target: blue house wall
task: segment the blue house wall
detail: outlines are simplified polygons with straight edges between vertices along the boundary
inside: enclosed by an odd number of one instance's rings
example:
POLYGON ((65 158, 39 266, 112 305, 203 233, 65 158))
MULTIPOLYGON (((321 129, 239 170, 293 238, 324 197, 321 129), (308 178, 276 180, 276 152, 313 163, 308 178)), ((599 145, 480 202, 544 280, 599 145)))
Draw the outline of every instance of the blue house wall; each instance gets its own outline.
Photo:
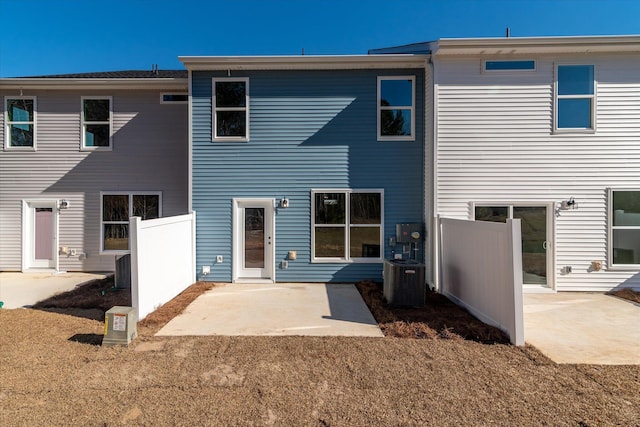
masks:
POLYGON ((231 71, 231 77, 248 77, 250 81, 250 140, 246 142, 212 142, 212 77, 228 77, 226 71, 192 71, 192 205, 197 214, 197 266, 212 265, 211 272, 204 280, 232 281, 233 212, 232 199, 242 197, 289 199, 290 207, 276 209, 275 236, 276 281, 281 282, 351 282, 367 279, 381 280, 382 263, 311 263, 311 189, 384 189, 384 255, 391 258, 391 249, 387 244, 389 237, 395 236, 395 223, 415 222, 424 223, 424 101, 425 86, 424 69, 391 69, 387 70, 273 71, 231 71), (377 76, 394 76, 416 75, 416 137, 414 141, 377 142, 377 76), (283 269, 280 263, 291 250, 297 251, 297 259, 283 269), (216 264, 216 257, 221 255, 225 261, 216 264))

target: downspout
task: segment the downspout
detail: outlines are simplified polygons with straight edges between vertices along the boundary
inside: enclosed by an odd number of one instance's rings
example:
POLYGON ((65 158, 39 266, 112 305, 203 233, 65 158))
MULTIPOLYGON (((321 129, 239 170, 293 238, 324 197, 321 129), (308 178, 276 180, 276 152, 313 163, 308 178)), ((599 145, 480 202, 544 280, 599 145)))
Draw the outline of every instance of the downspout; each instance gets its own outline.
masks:
POLYGON ((188 68, 188 136, 188 212, 192 212, 193 207, 192 200, 193 193, 192 182, 193 164, 192 166, 193 154, 192 155, 193 148, 193 142, 192 131, 193 127, 192 122, 192 110, 193 106, 192 99, 192 71, 188 68))
POLYGON ((432 76, 433 80, 432 85, 433 89, 432 94, 432 132, 431 136, 432 154, 431 164, 432 166, 432 176, 431 215, 430 219, 432 226, 431 240, 432 262, 432 277, 434 290, 440 292, 440 262, 439 239, 440 230, 438 222, 438 197, 437 188, 438 184, 437 173, 438 164, 437 159, 437 147, 438 117, 437 110, 438 106, 437 102, 438 98, 438 71, 433 52, 429 63, 431 67, 432 76))

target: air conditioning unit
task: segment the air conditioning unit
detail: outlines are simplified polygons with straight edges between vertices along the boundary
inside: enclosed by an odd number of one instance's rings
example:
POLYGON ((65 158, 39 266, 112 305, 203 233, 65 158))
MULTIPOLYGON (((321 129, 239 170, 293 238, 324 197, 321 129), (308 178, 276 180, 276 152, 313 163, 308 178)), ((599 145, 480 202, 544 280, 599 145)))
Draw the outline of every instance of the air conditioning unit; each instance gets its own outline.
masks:
POLYGON ((426 283, 425 282, 426 268, 425 264, 410 260, 385 260, 383 270, 383 290, 384 296, 388 304, 392 306, 423 306, 425 303, 426 283))
POLYGON ((117 255, 115 261, 115 287, 123 289, 131 289, 131 254, 126 254, 124 255, 117 255))

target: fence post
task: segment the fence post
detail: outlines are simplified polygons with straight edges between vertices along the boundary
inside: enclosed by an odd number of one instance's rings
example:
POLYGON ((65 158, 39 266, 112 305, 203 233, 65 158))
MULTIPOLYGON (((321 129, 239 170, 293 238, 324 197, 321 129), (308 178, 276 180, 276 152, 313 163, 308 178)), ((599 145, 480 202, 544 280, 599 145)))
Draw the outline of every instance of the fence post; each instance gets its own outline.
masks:
POLYGON ((514 322, 511 339, 512 344, 520 346, 525 345, 524 331, 523 308, 523 290, 522 267, 522 251, 521 228, 521 219, 506 219, 509 226, 509 232, 511 239, 511 248, 510 252, 512 255, 511 266, 513 281, 513 288, 514 322))
POLYGON ((191 252, 192 274, 192 278, 191 282, 194 283, 197 281, 197 276, 196 253, 196 212, 191 210, 191 228, 192 232, 191 241, 192 250, 191 252))
POLYGON ((141 223, 141 217, 131 217, 129 221, 130 228, 129 235, 129 241, 131 260, 131 292, 132 306, 135 307, 139 318, 140 314, 139 287, 139 255, 138 234, 141 223))

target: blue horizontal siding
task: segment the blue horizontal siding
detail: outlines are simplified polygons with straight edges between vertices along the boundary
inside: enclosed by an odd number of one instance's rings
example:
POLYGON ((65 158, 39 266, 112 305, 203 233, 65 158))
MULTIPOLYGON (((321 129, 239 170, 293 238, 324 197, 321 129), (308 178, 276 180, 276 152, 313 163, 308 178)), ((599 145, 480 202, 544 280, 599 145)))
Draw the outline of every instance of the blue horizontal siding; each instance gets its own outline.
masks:
MULTIPOLYGON (((412 70, 288 71, 262 71, 233 73, 235 77, 250 77, 250 138, 249 142, 231 143, 212 142, 211 94, 213 77, 224 77, 226 73, 196 71, 192 75, 193 113, 193 207, 197 214, 197 265, 212 265, 212 272, 206 279, 217 281, 232 281, 232 199, 243 197, 290 199, 290 208, 278 208, 276 214, 276 281, 337 282, 352 282, 365 279, 381 280, 382 263, 311 263, 311 190, 326 188, 384 188, 385 209, 384 240, 395 234, 395 224, 401 222, 423 222, 424 114, 424 71, 412 70), (376 105, 377 79, 378 75, 416 75, 416 140, 409 142, 377 142, 376 105), (298 252, 297 260, 289 262, 289 269, 280 269, 279 264, 292 249, 298 252), (225 261, 221 264, 214 264, 217 255, 222 255, 225 261)), ((386 247, 385 256, 391 256, 391 249, 386 247)))

